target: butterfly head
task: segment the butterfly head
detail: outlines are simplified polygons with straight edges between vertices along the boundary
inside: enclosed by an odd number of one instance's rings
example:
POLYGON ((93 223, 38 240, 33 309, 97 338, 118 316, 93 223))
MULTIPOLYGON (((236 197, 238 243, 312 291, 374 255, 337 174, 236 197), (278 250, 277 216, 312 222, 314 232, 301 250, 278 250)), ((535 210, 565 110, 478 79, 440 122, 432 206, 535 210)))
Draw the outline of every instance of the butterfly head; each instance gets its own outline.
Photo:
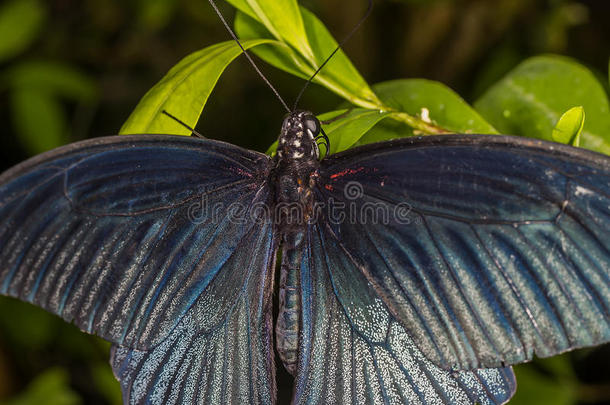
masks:
POLYGON ((283 122, 281 133, 278 142, 278 157, 282 159, 288 159, 296 161, 315 160, 319 159, 319 150, 316 139, 320 134, 321 130, 320 121, 311 113, 307 111, 298 110, 287 115, 283 122))

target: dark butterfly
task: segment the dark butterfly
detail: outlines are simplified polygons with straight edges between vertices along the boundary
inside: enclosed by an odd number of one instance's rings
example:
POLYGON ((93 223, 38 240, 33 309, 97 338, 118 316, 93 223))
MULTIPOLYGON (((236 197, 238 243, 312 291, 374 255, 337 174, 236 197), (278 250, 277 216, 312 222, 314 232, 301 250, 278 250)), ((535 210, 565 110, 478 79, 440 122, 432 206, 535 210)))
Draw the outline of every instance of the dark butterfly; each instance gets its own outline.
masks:
POLYGON ((284 121, 275 158, 218 141, 169 135, 146 135, 100 138, 68 145, 30 159, 0 175, 0 292, 30 302, 114 343, 111 364, 123 390, 125 403, 187 404, 238 403, 266 404, 275 402, 274 344, 285 367, 295 375, 294 403, 501 403, 509 400, 516 387, 510 364, 610 341, 610 242, 606 235, 610 222, 610 158, 590 151, 521 137, 474 135, 452 135, 405 139, 367 145, 318 160, 319 121, 308 112, 293 112, 284 121), (281 247, 280 310, 275 323, 272 314, 276 254, 281 247))

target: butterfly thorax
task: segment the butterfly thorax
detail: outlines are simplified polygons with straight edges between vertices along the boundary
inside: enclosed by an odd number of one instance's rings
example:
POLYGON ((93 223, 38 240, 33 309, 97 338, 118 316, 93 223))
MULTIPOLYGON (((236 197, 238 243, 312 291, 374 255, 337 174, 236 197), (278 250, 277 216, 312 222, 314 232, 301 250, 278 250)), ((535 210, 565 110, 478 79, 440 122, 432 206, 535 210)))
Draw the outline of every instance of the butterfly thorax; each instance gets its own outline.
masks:
POLYGON ((275 188, 276 222, 279 227, 279 233, 287 233, 291 229, 304 229, 304 225, 312 217, 313 203, 313 196, 312 192, 316 182, 319 165, 319 152, 315 138, 319 133, 320 123, 311 113, 304 111, 295 111, 287 116, 284 120, 280 136, 278 140, 278 146, 273 173, 275 188))
POLYGON ((278 140, 277 155, 278 159, 287 163, 299 164, 318 162, 319 152, 315 139, 320 130, 320 123, 311 112, 303 111, 296 111, 287 115, 283 122, 280 136, 278 140))
POLYGON ((276 226, 282 242, 282 255, 279 294, 279 310, 276 326, 277 349, 285 368, 292 374, 296 372, 299 334, 301 326, 300 267, 305 245, 306 226, 313 216, 314 203, 313 194, 319 166, 317 145, 315 137, 319 131, 319 123, 311 113, 298 111, 289 115, 284 121, 279 139, 274 173, 275 181, 276 226))

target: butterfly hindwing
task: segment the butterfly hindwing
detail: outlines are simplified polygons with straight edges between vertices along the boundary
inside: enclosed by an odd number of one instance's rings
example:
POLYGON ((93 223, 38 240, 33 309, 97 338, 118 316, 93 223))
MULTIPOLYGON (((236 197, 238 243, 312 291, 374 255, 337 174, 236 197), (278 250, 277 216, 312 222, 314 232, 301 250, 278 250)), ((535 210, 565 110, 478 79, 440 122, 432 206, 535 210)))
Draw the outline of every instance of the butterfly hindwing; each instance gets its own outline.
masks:
MULTIPOLYGON (((357 319, 365 308, 383 304, 399 322, 427 358, 444 368, 468 369, 500 366, 522 362, 532 358, 533 354, 548 356, 573 348, 599 344, 610 340, 610 241, 605 233, 610 226, 610 162, 607 157, 588 151, 522 138, 493 136, 453 135, 383 143, 344 152, 322 162, 317 200, 323 205, 334 206, 333 213, 325 208, 322 217, 327 219, 329 244, 337 244, 352 260, 342 268, 330 267, 329 274, 337 301, 348 318, 357 319)), ((368 317, 373 329, 387 327, 387 322, 368 317)))
POLYGON ((272 324, 271 313, 272 270, 275 252, 272 225, 268 222, 260 222, 240 242, 235 252, 225 264, 235 272, 223 272, 216 277, 214 291, 207 291, 185 315, 179 324, 164 341, 149 351, 132 350, 126 347, 114 346, 111 355, 111 362, 115 374, 121 383, 125 404, 269 404, 274 402, 275 388, 273 355, 271 337, 272 324), (200 321, 208 316, 204 313, 214 301, 214 295, 223 294, 228 291, 235 291, 239 293, 234 303, 223 318, 202 328, 200 321), (235 271, 242 272, 247 276, 236 283, 235 271))
POLYGON ((387 309, 381 299, 375 299, 371 305, 365 305, 356 294, 348 297, 337 294, 337 277, 349 276, 354 270, 349 254, 340 247, 327 223, 323 220, 309 227, 307 248, 301 268, 301 277, 303 330, 299 348, 299 364, 297 372, 294 404, 459 404, 498 404, 506 402, 514 394, 516 383, 511 368, 453 372, 442 370, 426 359, 405 330, 387 309), (346 304, 359 306, 353 313, 346 312, 346 304))
POLYGON ((198 311, 200 326, 204 329, 222 320, 239 299, 239 289, 220 290, 215 280, 233 276, 236 285, 245 285, 246 273, 227 265, 255 224, 240 217, 253 204, 270 198, 266 180, 270 160, 264 155, 219 142, 178 136, 141 135, 137 136, 101 138, 70 145, 33 158, 3 174, 0 183, 0 292, 35 304, 75 323, 79 328, 130 348, 145 350, 161 342, 208 290, 216 292, 206 311, 198 311))

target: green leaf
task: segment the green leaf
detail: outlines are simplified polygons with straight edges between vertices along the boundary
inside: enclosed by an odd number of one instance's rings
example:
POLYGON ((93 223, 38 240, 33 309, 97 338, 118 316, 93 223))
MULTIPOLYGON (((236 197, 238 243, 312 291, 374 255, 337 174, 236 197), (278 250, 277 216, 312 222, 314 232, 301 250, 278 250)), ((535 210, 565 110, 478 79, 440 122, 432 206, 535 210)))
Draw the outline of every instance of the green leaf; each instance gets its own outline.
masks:
POLYGON ((235 15, 234 27, 237 34, 241 40, 250 40, 260 38, 264 38, 273 41, 269 44, 262 45, 253 50, 252 52, 269 64, 296 76, 305 79, 309 77, 308 73, 314 71, 308 63, 301 55, 288 45, 278 40, 275 40, 272 34, 260 23, 246 13, 239 11, 235 15))
POLYGON ((475 104, 475 108, 502 133, 519 135, 549 140, 553 140, 552 131, 562 114, 575 105, 582 105, 588 115, 581 136, 581 146, 604 153, 610 153, 610 109, 607 95, 603 87, 589 70, 569 58, 557 56, 539 56, 527 60, 521 64, 488 90, 475 104))
POLYGON ((64 111, 58 99, 49 93, 32 89, 17 89, 11 93, 11 102, 13 122, 20 141, 29 153, 33 155, 46 151, 67 143, 68 139, 68 127, 64 111))
MULTIPOLYGON (((379 122, 393 114, 390 112, 377 110, 363 109, 354 109, 339 119, 323 127, 330 140, 330 153, 336 153, 348 149, 357 143, 361 137, 379 122)), ((330 120, 344 113, 349 110, 339 110, 326 113, 319 116, 319 120, 330 120)))
MULTIPOLYGON (((305 26, 307 37, 314 55, 313 62, 298 49, 294 49, 281 42, 274 42, 273 46, 266 46, 255 49, 254 53, 265 61, 278 68, 302 78, 307 79, 313 75, 315 71, 332 53, 337 48, 337 43, 321 21, 313 14, 304 8, 300 8, 305 26)), ((383 105, 342 50, 339 50, 313 80, 323 86, 358 106, 371 109, 383 109, 383 105)), ((274 37, 258 21, 243 13, 238 13, 235 22, 235 28, 240 38, 246 39, 274 37)))
POLYGON ((0 79, 0 86, 3 88, 9 87, 19 89, 26 89, 44 92, 76 100, 87 101, 94 99, 97 95, 97 88, 96 83, 82 72, 68 65, 62 63, 49 61, 26 61, 13 66, 3 73, 0 79))
MULTIPOLYGON (((163 114, 164 110, 180 119, 188 125, 194 128, 208 98, 220 76, 229 63, 241 54, 241 48, 233 41, 227 41, 206 48, 189 55, 183 59, 168 72, 164 78, 146 93, 120 130, 120 134, 157 133, 169 134, 190 135, 190 131, 169 117, 163 114)), ((262 44, 269 43, 269 40, 258 40, 246 41, 242 44, 246 49, 262 44)))
MULTIPOLYGON (((333 122, 322 126, 330 141, 330 149, 329 153, 336 153, 350 148, 368 131, 380 121, 392 115, 393 113, 379 110, 361 109, 353 109, 351 110, 343 109, 322 114, 317 117, 320 121, 333 120, 333 122)), ((277 141, 267 150, 267 154, 274 155, 277 148, 277 141)))
POLYGON ((23 51, 36 39, 42 27, 46 14, 44 3, 39 0, 12 0, 4 3, 0 7, 0 62, 11 58, 23 51))
POLYGON ((404 123, 393 120, 385 120, 380 122, 358 140, 353 146, 358 146, 400 138, 414 136, 413 129, 404 123))
MULTIPOLYGON (((456 93, 442 83, 421 79, 404 79, 385 82, 374 85, 373 88, 385 105, 396 111, 419 117, 450 132, 459 133, 473 133, 490 134, 497 133, 496 129, 488 123, 456 93)), ((402 122, 396 122, 392 120, 385 120, 376 126, 358 141, 356 145, 360 145, 414 135, 414 130, 402 122)), ((393 114, 392 119, 401 120, 400 114, 393 114)))
POLYGON ((411 115, 422 115, 422 109, 426 109, 430 120, 434 123, 449 131, 457 133, 479 133, 484 134, 497 133, 496 129, 486 121, 456 93, 442 83, 421 79, 404 79, 385 82, 374 85, 374 90, 386 105, 398 111, 407 113, 411 115))
MULTIPOLYGON (((259 47, 252 51, 267 62, 296 76, 307 79, 314 74, 318 66, 322 66, 337 48, 337 43, 327 29, 311 12, 302 7, 301 11, 308 39, 314 53, 315 59, 313 63, 308 60, 308 56, 280 41, 275 41, 270 45, 259 47)), ((314 81, 341 96, 354 105, 373 110, 380 110, 387 111, 392 109, 381 101, 364 80, 344 53, 339 49, 320 72, 315 76, 314 81)), ((245 1, 231 0, 244 12, 236 14, 235 29, 239 36, 244 39, 263 38, 275 38, 247 7, 245 1)), ((403 111, 393 117, 425 134, 447 132, 443 128, 433 125, 403 111)))
POLYGON ((28 386, 20 395, 10 400, 2 402, 2 405, 37 405, 41 404, 50 405, 77 405, 82 403, 81 398, 70 388, 68 373, 62 369, 56 368, 47 370, 41 374, 32 382, 28 386))
POLYGON ((554 141, 574 146, 579 146, 580 135, 584 127, 585 117, 585 112, 582 106, 574 107, 564 113, 557 123, 552 133, 552 138, 554 141))
POLYGON ((226 2, 230 4, 237 9, 237 10, 246 14, 252 18, 257 19, 259 22, 258 17, 253 9, 252 9, 247 0, 226 0, 226 2))
MULTIPOLYGON (((384 106, 342 50, 339 50, 316 77, 314 81, 326 87, 332 91, 344 97, 354 104, 366 108, 379 109, 384 106)), ((303 8, 302 12, 307 32, 308 37, 315 55, 316 68, 320 66, 332 53, 339 46, 325 26, 314 14, 303 8)))
POLYGON ((232 5, 264 25, 267 30, 277 39, 290 45, 294 48, 298 50, 310 61, 314 61, 314 56, 308 40, 301 14, 301 10, 296 0, 226 0, 232 5))

